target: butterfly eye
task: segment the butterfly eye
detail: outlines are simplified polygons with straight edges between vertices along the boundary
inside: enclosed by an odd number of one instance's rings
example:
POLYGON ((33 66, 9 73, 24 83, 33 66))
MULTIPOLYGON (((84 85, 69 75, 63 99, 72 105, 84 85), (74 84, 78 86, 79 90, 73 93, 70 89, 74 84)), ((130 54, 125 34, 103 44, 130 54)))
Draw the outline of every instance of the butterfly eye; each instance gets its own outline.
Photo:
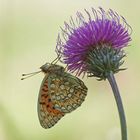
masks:
POLYGON ((47 63, 43 65, 39 68, 45 73, 47 73, 50 66, 51 66, 50 63, 47 63))

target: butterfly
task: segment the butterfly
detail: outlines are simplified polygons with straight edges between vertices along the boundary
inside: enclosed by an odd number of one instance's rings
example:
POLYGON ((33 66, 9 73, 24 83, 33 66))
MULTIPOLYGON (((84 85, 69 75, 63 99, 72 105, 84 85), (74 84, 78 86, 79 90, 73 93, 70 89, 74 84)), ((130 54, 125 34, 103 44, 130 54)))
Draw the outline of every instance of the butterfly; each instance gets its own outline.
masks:
MULTIPOLYGON (((85 99, 85 98, 87 94, 87 90, 88 90, 83 81, 76 77, 65 71, 65 68, 59 65, 54 64, 50 63, 47 63, 40 67, 41 71, 33 73, 27 74, 23 74, 23 76, 31 75, 27 77, 29 77, 42 71, 43 73, 44 71, 45 76, 40 87, 38 99, 38 106, 37 104, 38 112, 38 116, 41 126, 46 129, 53 127, 60 119, 68 113, 72 112, 73 111, 81 105, 85 99)), ((22 78, 22 80, 24 79, 26 78, 22 78)))

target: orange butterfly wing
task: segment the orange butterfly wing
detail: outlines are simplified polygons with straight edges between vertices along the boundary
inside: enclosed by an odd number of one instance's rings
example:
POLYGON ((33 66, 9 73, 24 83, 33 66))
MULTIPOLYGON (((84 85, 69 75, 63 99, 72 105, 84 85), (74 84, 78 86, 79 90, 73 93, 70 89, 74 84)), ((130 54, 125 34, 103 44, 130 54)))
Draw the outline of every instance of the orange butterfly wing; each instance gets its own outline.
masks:
POLYGON ((57 110, 55 109, 51 99, 50 95, 49 91, 50 93, 49 86, 50 84, 49 77, 50 76, 46 75, 43 80, 41 85, 38 99, 38 115, 41 126, 47 129, 48 128, 49 128, 55 125, 58 121, 59 120, 64 116, 64 113, 59 111, 60 110, 57 110))

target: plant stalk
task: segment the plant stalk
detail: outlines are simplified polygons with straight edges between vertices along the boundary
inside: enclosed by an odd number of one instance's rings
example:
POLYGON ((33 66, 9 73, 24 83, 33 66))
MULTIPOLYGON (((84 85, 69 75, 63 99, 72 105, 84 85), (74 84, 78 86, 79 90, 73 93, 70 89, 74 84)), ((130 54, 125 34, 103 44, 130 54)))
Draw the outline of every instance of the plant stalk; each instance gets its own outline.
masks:
POLYGON ((126 122, 124 109, 123 106, 121 97, 119 91, 115 78, 113 72, 110 72, 107 78, 112 88, 112 92, 113 91, 117 106, 119 114, 121 129, 121 134, 122 140, 127 140, 127 126, 126 122))

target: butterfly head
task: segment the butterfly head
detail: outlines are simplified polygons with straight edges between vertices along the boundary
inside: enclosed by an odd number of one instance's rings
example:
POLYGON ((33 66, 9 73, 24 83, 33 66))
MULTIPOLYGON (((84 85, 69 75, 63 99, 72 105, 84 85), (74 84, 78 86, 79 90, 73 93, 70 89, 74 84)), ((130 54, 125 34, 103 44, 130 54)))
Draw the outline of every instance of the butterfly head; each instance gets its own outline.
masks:
POLYGON ((24 76, 20 79, 22 80, 26 79, 35 75, 41 72, 44 72, 46 74, 47 73, 51 74, 52 73, 60 74, 64 73, 65 69, 65 68, 59 65, 54 64, 50 63, 47 63, 43 65, 39 68, 42 70, 35 72, 24 74, 21 75, 24 76))
POLYGON ((63 67, 59 65, 48 63, 47 63, 43 65, 39 68, 45 73, 51 73, 60 72, 61 73, 65 71, 64 67, 63 67))

